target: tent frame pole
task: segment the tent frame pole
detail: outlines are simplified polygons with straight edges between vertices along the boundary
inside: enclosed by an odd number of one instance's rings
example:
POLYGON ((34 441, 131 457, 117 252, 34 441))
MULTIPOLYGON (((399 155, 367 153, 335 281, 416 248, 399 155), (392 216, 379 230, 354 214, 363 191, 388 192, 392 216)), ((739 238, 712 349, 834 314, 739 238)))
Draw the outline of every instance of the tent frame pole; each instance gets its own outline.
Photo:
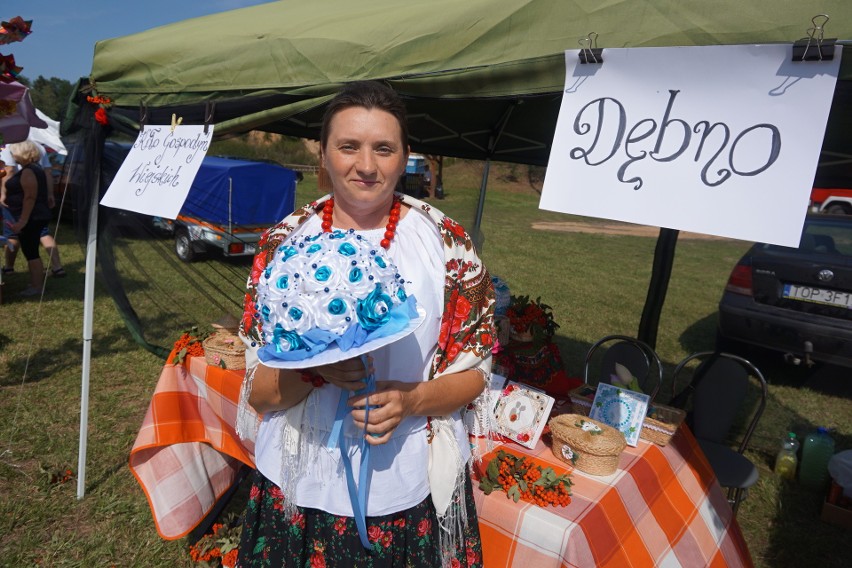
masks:
POLYGON ((676 246, 679 234, 678 230, 661 227, 655 248, 651 277, 649 283, 646 299, 638 329, 637 338, 655 349, 660 317, 666 296, 673 266, 676 246))
POLYGON ((481 183, 477 209, 472 230, 472 238, 477 249, 481 254, 484 242, 484 236, 481 230, 481 226, 484 209, 485 197, 491 161, 495 148, 503 133, 516 106, 523 101, 516 101, 507 107, 497 124, 496 132, 489 139, 487 156, 485 162, 481 183))
POLYGON ((91 349, 93 337, 93 320, 94 298, 96 271, 99 181, 99 174, 95 179, 90 206, 87 240, 85 268, 83 335, 81 398, 77 485, 77 500, 84 498, 85 493, 87 444, 90 376, 91 366, 91 349))

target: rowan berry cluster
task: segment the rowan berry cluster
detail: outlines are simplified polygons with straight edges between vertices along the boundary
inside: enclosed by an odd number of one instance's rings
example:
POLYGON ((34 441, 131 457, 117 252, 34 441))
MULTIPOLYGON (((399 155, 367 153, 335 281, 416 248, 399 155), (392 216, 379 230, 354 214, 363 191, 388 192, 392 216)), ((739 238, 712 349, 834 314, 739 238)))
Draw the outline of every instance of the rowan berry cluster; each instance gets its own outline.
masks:
POLYGON ((175 364, 181 364, 184 360, 186 356, 204 356, 204 350, 201 339, 189 333, 183 333, 173 346, 172 355, 168 362, 175 364))
POLYGON ((495 458, 488 464, 485 474, 480 481, 480 488, 486 495, 495 490, 502 490, 516 502, 521 499, 543 507, 550 505, 557 506, 565 506, 570 503, 571 485, 570 472, 558 476, 551 467, 543 468, 525 457, 520 457, 500 449, 495 458))

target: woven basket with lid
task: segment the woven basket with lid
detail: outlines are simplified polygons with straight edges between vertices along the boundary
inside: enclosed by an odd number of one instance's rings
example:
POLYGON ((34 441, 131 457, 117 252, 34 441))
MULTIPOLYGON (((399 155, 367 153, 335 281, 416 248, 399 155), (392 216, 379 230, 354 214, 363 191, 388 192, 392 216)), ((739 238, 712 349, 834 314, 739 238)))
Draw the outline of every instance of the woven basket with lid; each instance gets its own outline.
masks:
POLYGON ((215 332, 202 342, 205 352, 205 359, 208 365, 213 365, 232 370, 245 370, 245 346, 237 334, 239 321, 230 314, 226 314, 211 325, 215 332))
POLYGON ((574 466, 579 470, 592 475, 610 475, 616 471, 620 455, 626 445, 625 437, 617 430, 603 423, 578 414, 564 414, 553 417, 548 423, 552 436, 552 452, 559 459, 574 466))
POLYGON ((202 342, 205 353, 205 360, 207 364, 233 370, 241 370, 245 369, 245 346, 240 338, 236 335, 223 331, 219 331, 211 335, 202 342))

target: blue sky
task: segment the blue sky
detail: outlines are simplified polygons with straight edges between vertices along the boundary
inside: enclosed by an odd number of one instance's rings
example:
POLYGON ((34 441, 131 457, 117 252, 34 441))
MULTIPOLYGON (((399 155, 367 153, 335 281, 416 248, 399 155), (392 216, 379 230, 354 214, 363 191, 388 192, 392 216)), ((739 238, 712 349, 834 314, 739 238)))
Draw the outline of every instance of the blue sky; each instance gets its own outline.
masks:
POLYGON ((14 54, 17 65, 23 67, 22 75, 33 81, 40 75, 65 79, 73 83, 80 77, 88 76, 91 69, 95 43, 101 40, 131 34, 194 17, 265 3, 272 0, 16 0, 3 0, 0 4, 0 20, 8 20, 16 16, 32 21, 32 33, 23 41, 0 46, 0 54, 14 54))

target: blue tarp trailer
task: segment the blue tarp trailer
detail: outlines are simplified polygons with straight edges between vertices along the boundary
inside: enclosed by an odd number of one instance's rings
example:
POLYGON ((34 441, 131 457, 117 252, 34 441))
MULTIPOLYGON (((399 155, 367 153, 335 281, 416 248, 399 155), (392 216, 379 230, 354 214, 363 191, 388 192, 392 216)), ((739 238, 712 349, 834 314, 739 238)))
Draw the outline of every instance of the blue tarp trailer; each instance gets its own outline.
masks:
POLYGON ((226 256, 253 255, 256 250, 256 245, 263 230, 276 223, 294 210, 297 173, 276 163, 207 156, 201 165, 176 221, 157 220, 158 226, 174 232, 176 253, 180 259, 189 262, 202 253, 219 250, 226 256))

